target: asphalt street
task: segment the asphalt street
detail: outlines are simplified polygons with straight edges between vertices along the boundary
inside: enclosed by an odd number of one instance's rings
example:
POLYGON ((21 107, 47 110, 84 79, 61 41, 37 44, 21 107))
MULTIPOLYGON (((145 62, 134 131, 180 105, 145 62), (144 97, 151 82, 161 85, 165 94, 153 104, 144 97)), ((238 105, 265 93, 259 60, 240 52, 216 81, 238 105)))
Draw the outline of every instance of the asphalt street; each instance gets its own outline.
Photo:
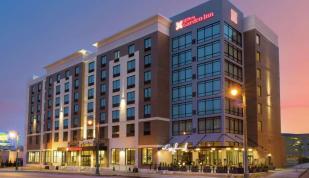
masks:
POLYGON ((113 177, 106 176, 91 176, 83 175, 71 174, 67 174, 49 173, 38 173, 20 172, 0 172, 0 178, 127 178, 125 177, 111 176, 113 177))

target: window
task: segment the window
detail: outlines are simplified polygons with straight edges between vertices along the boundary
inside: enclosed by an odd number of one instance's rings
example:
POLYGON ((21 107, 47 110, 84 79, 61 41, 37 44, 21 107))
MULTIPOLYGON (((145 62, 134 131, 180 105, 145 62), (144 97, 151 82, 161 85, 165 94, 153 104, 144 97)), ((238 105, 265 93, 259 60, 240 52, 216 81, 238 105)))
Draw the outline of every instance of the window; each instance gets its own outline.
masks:
POLYGON ((190 67, 186 67, 188 68, 183 68, 178 70, 174 70, 172 76, 172 80, 174 85, 175 84, 185 82, 191 81, 192 79, 192 68, 190 67))
POLYGON ((257 51, 256 54, 256 61, 259 62, 261 61, 260 56, 260 52, 257 51))
POLYGON ((129 46, 128 47, 128 53, 130 57, 134 55, 135 49, 135 45, 133 44, 129 46))
POLYGON ((52 104, 52 100, 50 99, 48 99, 48 108, 51 108, 52 104))
POLYGON ((192 85, 190 84, 191 85, 187 85, 175 87, 172 90, 172 97, 173 101, 179 100, 190 99, 192 98, 192 85))
POLYGON ((133 124, 127 124, 126 132, 126 136, 129 137, 136 135, 135 134, 135 125, 133 124))
POLYGON ((198 95, 199 97, 203 96, 207 96, 219 94, 221 91, 221 80, 219 77, 218 79, 210 80, 205 81, 201 82, 198 83, 198 95))
POLYGON ((119 110, 115 110, 113 111, 112 112, 112 122, 119 122, 119 110))
POLYGON ((63 122, 63 129, 68 129, 68 119, 64 119, 63 122))
POLYGON ((117 92, 120 91, 120 80, 117 80, 113 81, 113 92, 117 92))
POLYGON ((256 35, 256 44, 259 45, 260 45, 260 37, 257 33, 256 35))
POLYGON ((64 142, 68 141, 68 132, 63 132, 63 141, 66 141, 64 142))
POLYGON ((89 100, 94 98, 94 88, 90 88, 89 90, 88 88, 88 98, 89 100))
POLYGON ((78 101, 79 99, 79 93, 78 92, 74 92, 74 101, 78 101))
POLYGON ((78 127, 80 125, 80 121, 79 117, 74 117, 72 121, 73 122, 72 127, 78 127))
POLYGON ((225 120, 226 126, 226 132, 228 133, 239 134, 243 134, 243 122, 242 120, 228 117, 226 117, 226 122, 225 120))
POLYGON ((58 83, 59 83, 61 79, 61 75, 59 74, 57 74, 56 78, 58 83))
POLYGON ((151 81, 151 71, 148 71, 144 72, 144 83, 150 83, 151 81))
POLYGON ((60 97, 56 97, 55 100, 55 104, 56 108, 58 106, 60 106, 60 97))
POLYGON ((226 22, 224 25, 224 35, 227 40, 232 42, 240 46, 242 46, 242 37, 240 32, 239 32, 228 24, 226 22))
POLYGON ((112 103, 113 107, 118 107, 120 104, 120 95, 114 95, 116 96, 112 96, 112 103))
POLYGON ((126 165, 134 165, 135 163, 135 150, 133 149, 126 149, 126 165))
POLYGON ((112 164, 115 165, 115 164, 118 165, 119 164, 120 150, 121 149, 112 149, 112 164))
POLYGON ((106 123, 106 112, 101 112, 100 115, 100 119, 99 120, 100 124, 106 123))
POLYGON ((262 106, 259 102, 257 105, 257 112, 258 114, 262 114, 262 106))
POLYGON ((87 112, 89 113, 93 112, 93 108, 94 108, 93 102, 88 102, 87 107, 87 112))
POLYGON ((51 86, 53 82, 53 78, 51 76, 49 79, 49 86, 51 86))
POLYGON ((127 94, 127 104, 131 104, 135 103, 135 92, 133 91, 129 92, 127 94))
POLYGON ((126 112, 127 116, 127 120, 134 120, 135 118, 135 108, 133 107, 129 108, 127 108, 127 114, 126 112))
POLYGON ((183 35, 173 38, 172 43, 172 51, 175 51, 183 49, 188 47, 191 46, 192 42, 192 33, 190 32, 188 33, 187 33, 183 35))
POLYGON ((74 82, 74 88, 77 89, 79 88, 79 79, 75 79, 74 82))
POLYGON ((115 51, 114 54, 114 58, 115 60, 120 58, 120 51, 118 50, 119 51, 115 51))
POLYGON ((106 70, 102 70, 101 73, 101 81, 102 81, 106 80, 107 76, 107 74, 106 70))
POLYGON ((59 140, 59 133, 57 132, 58 133, 54 133, 54 142, 58 142, 59 140))
POLYGON ((113 67, 113 77, 117 77, 120 76, 120 64, 113 67))
POLYGON ((258 124, 257 128, 258 126, 257 130, 260 132, 262 132, 262 121, 258 121, 258 122, 257 126, 258 124))
POLYGON ((151 88, 145 88, 144 91, 144 100, 150 100, 151 98, 151 88))
POLYGON ((214 41, 216 42, 213 42, 206 44, 202 46, 199 46, 197 50, 198 61, 200 61, 216 57, 220 55, 220 42, 218 41, 214 41))
POLYGON ((77 141, 78 139, 78 134, 77 130, 73 130, 72 133, 72 139, 73 141, 77 141))
POLYGON ((60 109, 56 109, 55 112, 55 118, 59 118, 60 113, 60 109))
POLYGON ((144 127, 144 135, 151 135, 151 122, 145 122, 143 123, 144 127))
POLYGON ((225 98, 225 112, 232 115, 239 116, 243 116, 243 110, 241 104, 241 99, 237 100, 235 99, 225 98))
POLYGON ((175 67, 184 66, 182 65, 190 64, 192 61, 192 54, 191 50, 186 50, 188 51, 184 51, 179 53, 174 54, 172 58, 172 66, 175 67))
POLYGON ((56 88, 56 95, 59 95, 60 93, 60 85, 57 85, 56 88))
POLYGON ((145 50, 151 49, 152 43, 151 38, 148 38, 144 40, 144 46, 145 50))
POLYGON ((208 40, 218 37, 220 34, 220 23, 218 22, 216 23, 214 23, 202 28, 198 29, 197 34, 198 43, 207 41, 208 40))
POLYGON ((212 133, 217 133, 221 132, 221 121, 220 117, 212 117, 208 118, 202 118, 198 119, 198 132, 199 134, 212 133))
POLYGON ((144 67, 150 67, 152 62, 152 59, 151 54, 147 54, 149 55, 145 55, 144 58, 144 67))
POLYGON ((135 59, 128 61, 127 64, 127 73, 134 72, 135 70, 135 59))
POLYGON ((69 114, 69 107, 64 107, 63 111, 64 115, 64 117, 67 117, 69 114))
POLYGON ((242 75, 242 68, 240 67, 239 66, 227 61, 225 61, 225 74, 230 77, 237 80, 242 81, 243 76, 242 75))
POLYGON ((119 126, 112 126, 112 138, 118 138, 119 136, 119 126))
POLYGON ((87 129, 87 139, 92 139, 93 137, 93 129, 87 129))
POLYGON ((94 71, 95 67, 95 63, 94 62, 90 62, 88 65, 88 73, 90 73, 94 71))
POLYGON ((106 84, 101 84, 100 87, 100 92, 101 94, 105 94, 107 91, 107 89, 106 84))
POLYGON ((135 86, 135 75, 127 77, 127 88, 129 89, 130 88, 134 88, 135 86))
POLYGON ((65 73, 65 78, 68 79, 69 79, 70 73, 70 71, 68 69, 65 73))
POLYGON ((172 118, 175 119, 187 117, 191 117, 192 115, 192 103, 190 102, 186 102, 188 103, 183 103, 173 104, 172 109, 172 118))
POLYGON ((172 124, 172 132, 173 136, 182 135, 184 135, 191 134, 192 130, 192 120, 183 120, 179 121, 173 121, 172 124))
POLYGON ((105 56, 101 56, 101 66, 104 67, 107 63, 107 57, 105 56))
POLYGON ((261 79, 261 70, 259 69, 256 70, 257 79, 261 79))
POLYGON ((151 105, 150 104, 146 104, 145 106, 144 104, 144 116, 145 118, 150 117, 151 113, 151 105))
POLYGON ((257 86, 257 96, 262 96, 262 90, 261 86, 257 86))
POLYGON ((39 93, 42 89, 42 84, 40 82, 38 85, 38 91, 39 93))
POLYGON ((221 99, 219 98, 209 98, 211 99, 202 100, 198 101, 198 115, 207 115, 220 113, 221 109, 221 99))
POLYGON ((55 120, 54 122, 55 126, 54 124, 54 130, 59 130, 59 120, 55 120))
POLYGON ((242 64, 242 51, 233 45, 229 44, 231 43, 225 42, 224 45, 224 52, 225 56, 234 61, 240 64, 242 64))
POLYGON ((106 99, 105 98, 101 98, 100 101, 100 107, 101 109, 105 109, 106 107, 106 99))
POLYGON ((197 69, 198 74, 198 78, 200 79, 202 78, 215 76, 220 74, 221 72, 221 70, 220 61, 216 60, 216 61, 209 62, 207 63, 199 64, 197 69))
POLYGON ((151 165, 153 162, 153 153, 152 155, 153 151, 152 148, 142 148, 142 164, 145 165, 151 165))
POLYGON ((80 67, 78 66, 76 67, 75 68, 75 76, 78 76, 80 73, 80 67))
POLYGON ((65 85, 65 92, 68 92, 70 87, 69 82, 66 82, 65 85))
POLYGON ((94 75, 90 75, 89 77, 88 75, 88 86, 90 86, 94 85, 94 75))

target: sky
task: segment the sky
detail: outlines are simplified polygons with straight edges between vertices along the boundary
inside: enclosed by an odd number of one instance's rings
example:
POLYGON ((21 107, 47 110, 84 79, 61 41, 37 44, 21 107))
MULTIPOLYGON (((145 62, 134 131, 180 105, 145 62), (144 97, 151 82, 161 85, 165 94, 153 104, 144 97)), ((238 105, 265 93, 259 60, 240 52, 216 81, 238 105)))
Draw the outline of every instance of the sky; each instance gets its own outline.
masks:
MULTIPOLYGON (((94 51, 91 44, 148 17, 159 13, 165 16, 170 17, 206 1, 207 0, 64 0, 52 0, 48 1, 36 0, 0 0, 0 7, 0 123, 0 131, 17 130, 23 135, 25 122, 27 81, 31 79, 33 75, 44 75, 43 67, 80 49, 85 48, 94 51)), ((309 57, 309 21, 308 0, 230 0, 243 11, 245 15, 256 15, 279 36, 280 60, 281 104, 282 132, 299 133, 309 133, 309 57)))

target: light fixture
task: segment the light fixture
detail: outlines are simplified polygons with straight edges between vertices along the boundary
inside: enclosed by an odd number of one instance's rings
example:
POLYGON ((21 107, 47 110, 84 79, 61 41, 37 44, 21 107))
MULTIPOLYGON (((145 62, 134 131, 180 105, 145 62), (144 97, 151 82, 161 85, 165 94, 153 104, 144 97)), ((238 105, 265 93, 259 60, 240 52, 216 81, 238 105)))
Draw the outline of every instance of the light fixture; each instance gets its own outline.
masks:
POLYGON ((98 44, 98 42, 94 43, 93 42, 92 46, 97 47, 98 47, 99 42, 98 44))
POLYGON ((82 49, 77 52, 81 53, 82 55, 86 55, 87 54, 87 50, 83 49, 82 49))
POLYGON ((93 123, 93 121, 92 120, 88 120, 87 123, 88 125, 92 125, 93 123))

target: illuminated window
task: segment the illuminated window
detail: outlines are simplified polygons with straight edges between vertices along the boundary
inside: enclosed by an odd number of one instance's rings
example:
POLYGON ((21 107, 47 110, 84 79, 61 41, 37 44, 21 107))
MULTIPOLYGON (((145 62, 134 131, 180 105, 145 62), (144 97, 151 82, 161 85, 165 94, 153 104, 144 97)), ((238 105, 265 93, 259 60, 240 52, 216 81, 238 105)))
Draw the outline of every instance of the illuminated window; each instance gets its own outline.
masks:
POLYGON ((126 129, 126 136, 129 137, 136 135, 135 134, 135 125, 133 124, 127 124, 126 129))
POLYGON ((148 165, 152 164, 153 158, 153 154, 152 156, 153 151, 152 148, 142 148, 142 164, 144 165, 148 165))
POLYGON ((259 45, 260 45, 260 37, 257 33, 256 38, 256 44, 259 45))
POLYGON ((259 102, 257 105, 257 113, 260 114, 262 113, 262 106, 259 102))
POLYGON ((261 79, 261 70, 259 69, 256 70, 257 79, 261 79))
POLYGON ((119 51, 115 51, 114 54, 114 59, 119 59, 120 57, 120 51, 118 50, 119 51))
POLYGON ((126 165, 134 165, 135 163, 135 150, 133 149, 126 149, 126 165))
POLYGON ((112 149, 112 164, 117 164, 115 165, 119 164, 120 150, 121 149, 112 149))
POLYGON ((188 134, 191 134, 192 130, 192 120, 182 120, 180 121, 173 121, 172 126, 172 132, 173 136, 188 134))
POLYGON ((258 96, 262 96, 262 90, 261 86, 257 86, 257 94, 258 96))
POLYGON ((257 51, 256 54, 256 61, 259 62, 261 61, 260 56, 260 52, 257 51))

